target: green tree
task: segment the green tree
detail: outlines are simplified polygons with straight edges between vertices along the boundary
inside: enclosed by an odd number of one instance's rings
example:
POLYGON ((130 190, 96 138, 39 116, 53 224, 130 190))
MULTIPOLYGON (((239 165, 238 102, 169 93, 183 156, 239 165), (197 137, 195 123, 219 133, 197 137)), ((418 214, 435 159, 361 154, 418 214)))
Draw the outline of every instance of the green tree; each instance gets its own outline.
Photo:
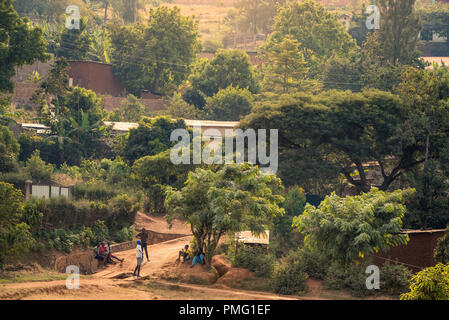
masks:
POLYGON ((273 30, 269 37, 265 47, 268 48, 282 41, 286 36, 290 36, 301 44, 301 47, 304 51, 306 60, 310 63, 316 58, 320 59, 329 57, 334 52, 342 54, 346 54, 355 48, 356 44, 353 38, 347 32, 342 24, 338 19, 338 15, 329 11, 321 4, 312 0, 306 0, 302 1, 293 1, 280 8, 274 21, 273 30))
POLYGON ((224 89, 220 89, 216 94, 211 97, 206 98, 206 104, 204 109, 209 119, 221 121, 238 121, 242 117, 250 113, 253 103, 253 97, 250 91, 246 89, 241 89, 234 87, 232 85, 224 89))
POLYGON ((138 122, 140 119, 144 114, 146 110, 146 109, 145 105, 143 105, 140 99, 135 96, 131 94, 127 96, 126 100, 123 101, 121 106, 121 110, 123 115, 123 121, 134 122, 138 122))
POLYGON ((449 265, 445 265, 440 263, 433 267, 427 268, 414 275, 412 278, 409 292, 401 295, 401 300, 449 300, 449 265))
POLYGON ((379 251, 385 251, 391 246, 395 246, 408 243, 408 235, 399 233, 402 227, 402 220, 406 211, 404 202, 414 194, 414 189, 398 190, 391 192, 383 192, 374 188, 367 193, 357 196, 339 197, 334 193, 326 197, 322 203, 317 207, 307 204, 303 214, 295 218, 293 224, 305 237, 306 246, 324 251, 331 259, 344 265, 351 263, 359 257, 363 258, 379 251))
POLYGON ((32 25, 30 21, 26 18, 20 18, 14 9, 12 0, 4 0, 0 2, 0 21, 2 21, 0 28, 0 66, 0 91, 7 91, 11 92, 14 88, 11 79, 14 75, 15 67, 33 63, 37 60, 45 62, 50 58, 46 53, 46 44, 43 35, 42 30, 32 25))
POLYGON ((192 86, 182 95, 185 101, 201 109, 205 106, 205 97, 210 97, 217 93, 220 89, 224 89, 230 86, 237 87, 243 89, 247 89, 252 93, 257 93, 259 90, 259 84, 253 67, 246 53, 239 50, 229 50, 219 49, 213 59, 209 61, 207 59, 198 61, 198 62, 188 80, 192 86))
POLYGON ((130 130, 128 139, 124 151, 125 158, 132 163, 139 158, 149 155, 155 155, 168 149, 176 143, 170 141, 170 136, 173 130, 178 129, 187 129, 183 119, 173 120, 169 117, 164 116, 162 117, 157 117, 153 119, 146 117, 142 117, 137 128, 130 130))
POLYGON ((12 185, 4 182, 0 182, 0 268, 3 268, 5 263, 6 258, 11 258, 15 256, 24 255, 34 242, 34 240, 29 232, 30 228, 27 224, 21 221, 23 209, 23 195, 20 190, 15 189, 12 185))
POLYGON ((129 92, 139 96, 144 88, 156 93, 167 90, 173 85, 177 85, 182 82, 189 71, 189 67, 200 47, 198 28, 198 23, 191 17, 181 16, 179 8, 160 7, 155 10, 151 8, 149 20, 146 25, 137 24, 131 27, 119 26, 111 26, 111 33, 112 45, 111 60, 115 72, 126 85, 129 92))
POLYGON ((408 68, 402 75, 402 80, 397 89, 407 109, 409 116, 406 128, 410 128, 413 132, 408 132, 411 139, 419 140, 423 145, 425 151, 422 167, 409 174, 410 182, 418 191, 418 195, 411 207, 416 211, 419 217, 419 226, 423 228, 427 227, 428 219, 433 224, 437 223, 439 227, 443 227, 449 222, 446 218, 438 222, 438 218, 445 217, 445 210, 448 206, 445 195, 448 185, 446 181, 449 176, 449 168, 447 164, 448 149, 447 151, 449 112, 449 71, 437 67, 430 71, 408 68))
POLYGON ((301 49, 301 45, 298 41, 286 37, 279 43, 277 43, 268 49, 267 56, 268 60, 265 75, 264 88, 269 91, 288 93, 290 88, 297 89, 310 89, 310 81, 306 80, 309 69, 304 56, 304 49, 301 49))
POLYGON ((258 167, 247 164, 238 165, 231 164, 225 166, 218 171, 206 170, 199 168, 189 173, 185 186, 180 191, 169 188, 167 192, 166 206, 168 211, 167 220, 170 224, 175 218, 181 218, 189 223, 198 247, 203 249, 206 254, 206 259, 209 263, 214 253, 219 241, 224 234, 245 230, 250 230, 256 233, 264 232, 274 216, 283 215, 283 210, 278 205, 284 200, 279 194, 281 183, 279 179, 271 175, 261 175, 258 167))
POLYGON ((90 49, 93 44, 93 40, 88 30, 88 19, 84 17, 80 19, 80 25, 79 29, 72 29, 64 28, 59 41, 59 47, 57 48, 55 53, 57 57, 63 57, 69 60, 87 60, 90 49))
POLYGON ((401 102, 398 96, 377 90, 365 90, 360 93, 355 93, 332 90, 318 95, 299 94, 281 98, 277 103, 264 103, 254 107, 251 114, 245 117, 240 123, 242 128, 265 129, 279 129, 280 176, 284 180, 295 181, 305 187, 312 181, 316 183, 329 183, 340 174, 361 192, 370 191, 371 184, 368 179, 366 163, 375 161, 380 172, 377 188, 387 190, 401 176, 408 170, 416 166, 424 161, 424 153, 423 136, 419 140, 409 139, 412 133, 407 134, 401 131, 402 125, 407 122, 409 111, 401 102), (324 175, 328 181, 320 181, 324 175), (289 158, 295 160, 289 165, 289 158), (284 158, 288 166, 284 168, 284 158), (297 179, 288 179, 293 176, 297 179))
POLYGON ((378 4, 380 12, 381 22, 380 29, 374 32, 374 36, 378 38, 379 44, 378 49, 381 56, 387 61, 394 65, 401 64, 411 64, 416 59, 418 55, 417 51, 418 35, 421 28, 421 23, 418 15, 415 11, 415 0, 379 0, 378 4))
POLYGON ((8 128, 4 126, 0 126, 0 172, 7 172, 13 170, 16 166, 16 162, 17 162, 20 149, 20 146, 18 142, 14 137, 12 133, 8 128))

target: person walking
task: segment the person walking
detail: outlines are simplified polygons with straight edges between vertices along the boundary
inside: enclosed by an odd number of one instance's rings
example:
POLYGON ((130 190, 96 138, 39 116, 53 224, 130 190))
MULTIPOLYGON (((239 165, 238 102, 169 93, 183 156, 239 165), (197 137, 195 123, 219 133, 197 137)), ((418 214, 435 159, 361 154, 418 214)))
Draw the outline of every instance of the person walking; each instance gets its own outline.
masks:
POLYGON ((142 277, 140 275, 140 269, 142 264, 143 258, 143 253, 140 240, 137 240, 136 252, 137 264, 136 268, 134 269, 133 276, 137 276, 138 278, 142 277))
POLYGON ((145 250, 146 258, 147 256, 147 261, 150 262, 150 259, 149 259, 147 246, 149 235, 148 231, 144 228, 142 228, 140 233, 135 236, 141 239, 142 249, 143 250, 145 250))

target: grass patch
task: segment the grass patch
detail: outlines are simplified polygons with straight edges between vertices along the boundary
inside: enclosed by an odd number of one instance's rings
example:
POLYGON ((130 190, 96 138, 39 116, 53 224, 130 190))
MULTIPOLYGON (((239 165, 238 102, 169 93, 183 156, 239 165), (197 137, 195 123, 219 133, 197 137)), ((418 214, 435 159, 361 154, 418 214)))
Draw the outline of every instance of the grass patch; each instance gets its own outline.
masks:
MULTIPOLYGON (((66 280, 68 275, 66 274, 59 273, 52 271, 44 271, 39 273, 21 272, 5 272, 0 274, 0 284, 20 283, 23 282, 33 282, 46 281, 44 282, 59 280, 66 280)), ((85 278, 86 276, 80 274, 80 278, 85 278)))

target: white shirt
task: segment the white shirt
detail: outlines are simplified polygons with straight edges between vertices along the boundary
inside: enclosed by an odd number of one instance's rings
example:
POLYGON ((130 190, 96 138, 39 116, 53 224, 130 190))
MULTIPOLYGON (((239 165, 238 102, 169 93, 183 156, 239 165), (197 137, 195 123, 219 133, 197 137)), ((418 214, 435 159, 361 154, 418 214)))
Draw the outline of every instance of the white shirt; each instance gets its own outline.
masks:
POLYGON ((138 244, 136 248, 136 257, 138 258, 142 258, 143 260, 143 253, 141 245, 138 244))

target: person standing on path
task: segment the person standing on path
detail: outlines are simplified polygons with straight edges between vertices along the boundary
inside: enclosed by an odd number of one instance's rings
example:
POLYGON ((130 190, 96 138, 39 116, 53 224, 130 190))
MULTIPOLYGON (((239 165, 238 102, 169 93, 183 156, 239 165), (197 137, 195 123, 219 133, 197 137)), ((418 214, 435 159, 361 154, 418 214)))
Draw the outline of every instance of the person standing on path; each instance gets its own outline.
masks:
POLYGON ((141 239, 142 249, 143 250, 145 250, 146 258, 147 256, 147 261, 150 262, 150 259, 149 259, 147 246, 149 234, 147 230, 144 228, 142 228, 141 232, 136 236, 141 239))
POLYGON ((137 240, 136 252, 137 264, 136 268, 134 269, 133 276, 137 276, 138 278, 142 277, 140 275, 140 269, 142 264, 143 258, 143 253, 140 240, 137 240))

